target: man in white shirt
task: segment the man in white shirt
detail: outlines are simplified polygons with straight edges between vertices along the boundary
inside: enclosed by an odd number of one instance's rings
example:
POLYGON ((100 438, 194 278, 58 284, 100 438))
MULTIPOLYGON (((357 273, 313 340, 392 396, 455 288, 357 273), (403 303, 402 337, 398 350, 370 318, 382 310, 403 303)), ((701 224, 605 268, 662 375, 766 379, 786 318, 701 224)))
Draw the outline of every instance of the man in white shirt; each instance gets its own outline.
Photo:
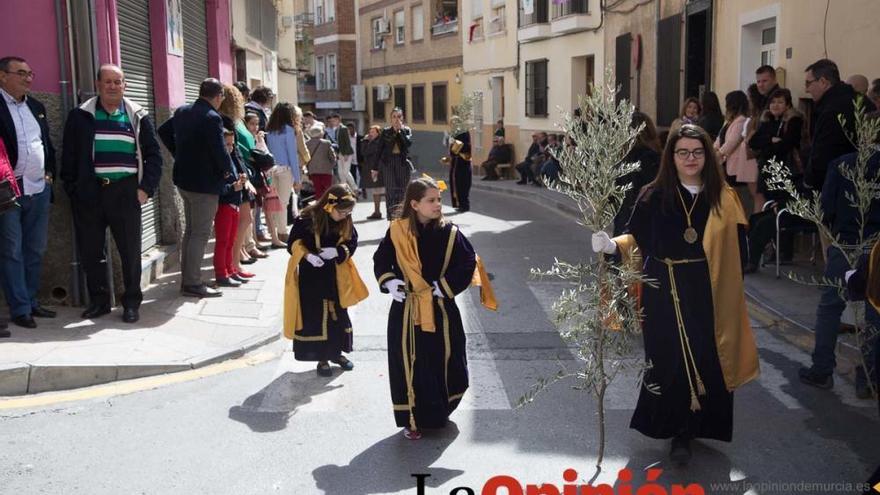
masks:
POLYGON ((22 193, 19 199, 20 208, 13 209, 0 216, 0 279, 10 311, 11 319, 16 325, 27 328, 37 327, 33 317, 56 317, 55 312, 42 307, 37 300, 41 272, 42 258, 47 246, 48 222, 55 168, 55 152, 50 140, 45 107, 38 101, 28 95, 35 75, 26 61, 19 57, 5 57, 0 60, 0 136, 3 140, 22 193))

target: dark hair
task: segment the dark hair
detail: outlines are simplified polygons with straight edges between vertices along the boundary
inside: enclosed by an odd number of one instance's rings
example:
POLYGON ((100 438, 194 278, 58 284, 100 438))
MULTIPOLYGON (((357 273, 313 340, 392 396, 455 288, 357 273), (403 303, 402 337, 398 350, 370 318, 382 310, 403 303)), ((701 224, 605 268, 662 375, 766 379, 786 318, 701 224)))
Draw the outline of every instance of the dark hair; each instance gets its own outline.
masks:
POLYGON ((23 63, 27 63, 26 59, 16 56, 8 56, 6 57, 0 58, 0 70, 7 71, 9 67, 10 63, 15 62, 23 63))
MULTIPOLYGON (((426 194, 429 189, 440 189, 437 183, 432 178, 422 177, 411 181, 407 186, 403 201, 397 208, 398 218, 409 220, 408 224, 413 235, 418 236, 418 217, 417 212, 411 206, 412 201, 420 201, 426 194)), ((439 218, 431 221, 427 226, 437 228, 445 226, 446 221, 442 214, 439 218)))
POLYGON ((658 153, 662 152, 656 128, 650 117, 646 114, 639 111, 633 112, 630 127, 635 129, 644 124, 644 126, 636 138, 636 142, 642 146, 650 149, 658 153))
POLYGON ((698 114, 702 114, 702 106, 700 102, 697 98, 693 97, 689 97, 684 100, 681 109, 679 113, 679 117, 683 117, 685 114, 688 106, 692 103, 697 104, 698 114))
POLYGON ((834 85, 840 82, 840 73, 836 63, 828 59, 820 59, 807 67, 804 71, 810 71, 815 79, 825 78, 830 83, 834 85))
POLYGON ((391 113, 392 115, 396 112, 401 114, 401 117, 404 117, 404 113, 402 109, 402 108, 396 106, 392 109, 391 113))
POLYGON ((122 75, 124 80, 124 73, 121 68, 115 64, 108 63, 106 64, 101 64, 96 72, 96 81, 100 81, 102 74, 104 70, 112 68, 118 70, 122 75))
POLYGON ((749 100, 745 93, 739 90, 728 92, 725 98, 725 116, 728 121, 734 120, 737 116, 741 115, 746 116, 749 112, 749 100))
POLYGON ((496 122, 496 124, 501 124, 503 126, 504 124, 503 119, 498 119, 496 122))
POLYGON ((235 83, 234 84, 234 85, 239 91, 242 95, 245 100, 249 99, 250 93, 250 89, 247 84, 243 81, 239 81, 235 83))
POLYGON ((765 101, 758 88, 756 83, 751 83, 747 89, 747 94, 749 102, 749 115, 753 116, 758 115, 763 111, 765 105, 765 101))
POLYGON ((356 200, 351 190, 347 184, 335 184, 326 190, 320 198, 302 211, 301 216, 310 216, 313 222, 313 229, 315 234, 319 236, 324 234, 335 233, 339 235, 342 241, 346 241, 352 238, 353 223, 350 215, 338 223, 332 219, 329 214, 324 208, 328 203, 335 202, 335 208, 345 210, 355 207, 356 200), (350 196, 353 199, 342 199, 350 196), (335 199, 330 198, 331 194, 335 199))
POLYGON ((224 127, 223 132, 224 137, 229 136, 235 136, 235 131, 224 127))
POLYGON ((768 65, 760 65, 762 66, 758 67, 755 73, 757 75, 766 73, 771 74, 775 79, 776 75, 776 71, 772 66, 768 65))
POLYGON ((208 78, 203 80, 199 88, 199 97, 208 99, 212 99, 223 94, 224 88, 223 84, 218 80, 214 78, 208 78))
POLYGON ((671 131, 662 154, 659 171, 655 179, 647 187, 654 191, 661 191, 664 208, 672 208, 676 197, 674 193, 680 182, 675 163, 674 151, 678 141, 683 138, 695 139, 700 141, 705 152, 705 159, 701 177, 703 184, 703 193, 712 209, 719 208, 725 181, 721 166, 716 158, 712 141, 707 132, 697 125, 685 124, 678 129, 671 131))
POLYGON ((267 133, 283 133, 285 126, 294 126, 295 111, 294 106, 290 103, 282 102, 275 105, 265 129, 267 133))
POLYGON ((309 117, 315 119, 316 117, 316 115, 311 111, 306 111, 303 113, 303 117, 309 117))
POLYGON ((790 90, 783 88, 778 88, 769 94, 767 101, 768 105, 773 99, 780 98, 784 98, 785 102, 789 107, 793 107, 793 103, 792 96, 790 90))
POLYGON ((702 95, 701 100, 701 104, 703 112, 702 115, 723 115, 718 97, 716 93, 708 91, 702 95))
POLYGON ((332 118, 341 120, 341 117, 339 113, 333 113, 329 115, 329 118, 332 118))
POLYGON ((247 112, 242 120, 246 123, 251 120, 257 119, 255 120, 259 121, 259 117, 260 116, 255 113, 251 112, 247 112))
POLYGON ((259 86, 251 91, 250 96, 251 100, 261 105, 268 103, 270 99, 275 96, 272 89, 264 86, 259 86))

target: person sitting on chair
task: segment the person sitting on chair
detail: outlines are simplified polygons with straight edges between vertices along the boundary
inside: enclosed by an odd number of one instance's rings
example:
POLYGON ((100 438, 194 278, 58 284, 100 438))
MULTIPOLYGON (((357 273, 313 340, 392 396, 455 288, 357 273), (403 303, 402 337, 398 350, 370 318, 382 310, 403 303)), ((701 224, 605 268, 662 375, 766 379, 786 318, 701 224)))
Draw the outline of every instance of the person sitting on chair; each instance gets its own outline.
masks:
POLYGON ((509 164, 512 160, 510 145, 505 144, 503 136, 497 135, 493 137, 493 146, 489 153, 488 159, 480 165, 486 170, 486 176, 481 180, 498 180, 499 176, 496 169, 499 164, 509 164))

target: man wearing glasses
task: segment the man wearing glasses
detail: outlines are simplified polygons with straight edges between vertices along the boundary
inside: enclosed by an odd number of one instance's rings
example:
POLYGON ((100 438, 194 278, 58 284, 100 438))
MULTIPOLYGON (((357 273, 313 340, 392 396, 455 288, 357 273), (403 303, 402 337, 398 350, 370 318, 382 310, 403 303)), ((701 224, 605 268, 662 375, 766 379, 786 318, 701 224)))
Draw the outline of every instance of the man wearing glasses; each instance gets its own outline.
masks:
POLYGON ((19 200, 20 208, 14 208, 0 216, 0 280, 10 311, 11 319, 16 325, 27 328, 36 328, 34 317, 54 318, 56 313, 41 306, 37 300, 41 271, 42 258, 47 246, 47 232, 53 180, 55 173, 55 153, 50 139, 45 107, 40 102, 28 95, 35 75, 24 58, 10 56, 0 59, 0 138, 4 141, 22 196, 19 200))

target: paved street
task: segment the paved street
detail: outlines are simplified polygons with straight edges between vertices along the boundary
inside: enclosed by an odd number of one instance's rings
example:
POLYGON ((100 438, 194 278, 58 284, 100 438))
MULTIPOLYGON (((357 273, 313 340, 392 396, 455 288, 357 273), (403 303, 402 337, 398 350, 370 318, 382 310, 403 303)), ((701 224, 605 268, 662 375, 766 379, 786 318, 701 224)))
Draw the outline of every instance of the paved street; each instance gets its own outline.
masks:
MULTIPOLYGON (((481 309, 475 289, 458 297, 468 335, 471 388, 448 429, 417 442, 406 441, 394 425, 386 377, 385 327, 389 298, 379 293, 372 276, 372 255, 387 223, 363 221, 372 207, 362 203, 355 212, 361 242, 355 258, 373 295, 351 312, 355 331, 354 371, 318 379, 312 364, 294 362, 287 341, 275 342, 240 360, 203 368, 201 375, 171 383, 175 374, 129 389, 109 384, 78 392, 80 399, 8 410, 0 400, 0 493, 165 494, 355 494, 416 493, 414 473, 429 473, 427 493, 448 493, 457 486, 469 486, 477 493, 490 477, 507 473, 524 483, 552 483, 562 488, 562 471, 574 467, 584 483, 592 477, 597 439, 593 399, 565 384, 557 385, 525 409, 513 409, 519 397, 540 377, 550 376, 561 364, 572 365, 571 354, 551 325, 551 303, 563 287, 556 282, 530 280, 529 268, 549 266, 554 257, 573 261, 589 254, 589 234, 564 216, 531 202, 500 194, 475 192, 471 213, 450 216, 471 239, 492 274, 501 309, 495 314, 481 309)), ((629 376, 615 384, 608 398, 608 447, 603 471, 594 483, 613 483, 620 468, 634 471, 634 488, 645 477, 643 470, 659 462, 662 485, 700 483, 707 493, 857 493, 832 485, 817 485, 810 491, 790 489, 781 483, 862 483, 880 460, 876 403, 856 400, 851 384, 839 377, 833 393, 808 389, 797 383, 796 368, 810 356, 755 320, 755 329, 761 354, 762 378, 736 392, 734 443, 697 442, 694 460, 686 470, 667 466, 667 443, 648 439, 627 428, 637 393, 636 377, 629 376), (732 481, 742 483, 724 488, 713 484, 732 481)))

